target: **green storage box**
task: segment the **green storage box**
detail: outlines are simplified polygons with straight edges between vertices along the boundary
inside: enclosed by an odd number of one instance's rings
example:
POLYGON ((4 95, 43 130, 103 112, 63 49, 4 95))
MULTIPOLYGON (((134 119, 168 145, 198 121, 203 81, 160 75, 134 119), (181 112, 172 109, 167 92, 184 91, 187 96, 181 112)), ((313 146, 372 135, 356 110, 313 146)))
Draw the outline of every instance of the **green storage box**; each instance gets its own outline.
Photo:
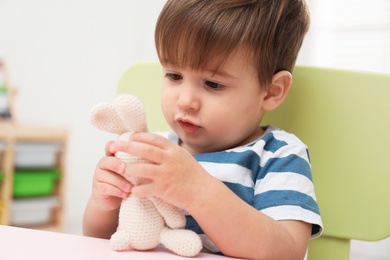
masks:
POLYGON ((59 170, 16 170, 14 176, 14 184, 13 195, 17 198, 24 197, 45 196, 52 195, 55 187, 55 181, 59 178, 60 174, 59 170))
POLYGON ((0 181, 4 180, 4 172, 0 170, 0 181))

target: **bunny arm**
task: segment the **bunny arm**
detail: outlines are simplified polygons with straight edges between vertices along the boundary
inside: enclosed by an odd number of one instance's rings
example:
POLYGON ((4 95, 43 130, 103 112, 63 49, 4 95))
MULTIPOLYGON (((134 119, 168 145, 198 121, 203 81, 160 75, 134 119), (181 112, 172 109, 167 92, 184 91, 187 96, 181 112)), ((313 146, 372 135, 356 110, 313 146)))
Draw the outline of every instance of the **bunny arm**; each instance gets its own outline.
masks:
POLYGON ((181 229, 185 227, 186 223, 186 219, 183 213, 176 207, 171 204, 170 204, 159 198, 155 197, 149 197, 149 198, 154 204, 156 208, 161 215, 164 219, 168 227, 172 228, 173 229, 181 229))

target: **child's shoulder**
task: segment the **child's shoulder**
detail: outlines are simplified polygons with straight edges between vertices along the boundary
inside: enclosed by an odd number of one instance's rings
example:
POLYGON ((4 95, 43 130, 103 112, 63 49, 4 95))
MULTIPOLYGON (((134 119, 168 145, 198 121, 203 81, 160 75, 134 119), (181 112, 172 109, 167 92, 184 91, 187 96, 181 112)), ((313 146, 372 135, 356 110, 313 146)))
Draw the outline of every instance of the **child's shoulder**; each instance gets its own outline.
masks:
POLYGON ((275 127, 271 125, 270 125, 263 127, 264 129, 264 134, 255 141, 260 141, 262 140, 266 142, 284 142, 288 144, 292 144, 305 145, 297 136, 293 134, 280 129, 275 127))
POLYGON ((270 125, 267 126, 263 127, 264 131, 263 135, 254 141, 246 145, 248 147, 253 147, 253 149, 259 149, 274 152, 281 149, 290 149, 294 147, 299 147, 302 149, 307 149, 307 147, 298 137, 293 134, 280 129, 270 125))
POLYGON ((282 158, 290 156, 297 156, 302 158, 309 163, 310 163, 308 148, 298 137, 293 134, 269 125, 269 126, 264 127, 264 134, 256 140, 249 144, 241 148, 235 148, 238 149, 246 149, 251 150, 259 155, 262 160, 266 161, 271 158, 282 158))

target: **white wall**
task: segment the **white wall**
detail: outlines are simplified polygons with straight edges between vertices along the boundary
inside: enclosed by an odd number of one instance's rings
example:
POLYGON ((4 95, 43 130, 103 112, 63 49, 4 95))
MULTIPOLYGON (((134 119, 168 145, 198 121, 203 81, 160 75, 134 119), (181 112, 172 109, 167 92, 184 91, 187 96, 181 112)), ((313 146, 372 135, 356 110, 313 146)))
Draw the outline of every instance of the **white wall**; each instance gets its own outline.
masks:
POLYGON ((136 1, 132 0, 33 0, 0 0, 0 56, 6 60, 11 84, 19 89, 16 99, 16 114, 18 123, 29 124, 63 126, 69 128, 69 141, 66 177, 66 208, 65 217, 69 233, 81 233, 81 222, 83 211, 91 190, 92 177, 97 161, 103 156, 105 143, 113 136, 96 130, 88 123, 88 113, 92 106, 101 101, 110 101, 114 99, 116 85, 120 75, 127 66, 138 61, 157 59, 154 47, 154 26, 159 13, 165 1, 161 0, 136 1))
POLYGON ((337 68, 359 70, 386 73, 390 73, 390 1, 386 0, 308 0, 311 7, 312 17, 311 27, 304 43, 303 50, 300 61, 308 65, 337 68))
MULTIPOLYGON (((105 143, 113 136, 94 129, 88 122, 88 114, 91 107, 98 102, 114 100, 116 84, 121 73, 127 66, 137 61, 156 60, 153 37, 155 22, 165 1, 159 0, 0 0, 0 57, 5 58, 8 66, 11 82, 19 91, 16 101, 16 116, 20 123, 30 124, 64 126, 69 129, 69 140, 66 183, 66 209, 65 216, 68 232, 81 234, 81 221, 84 208, 91 191, 92 176, 97 162, 103 155, 105 143)), ((300 64, 344 67, 339 61, 330 60, 330 56, 336 59, 339 55, 331 42, 329 27, 324 27, 320 22, 334 16, 321 0, 309 0, 313 9, 313 25, 298 60, 300 64)), ((383 259, 390 254, 389 240, 372 243, 353 242, 352 251, 355 259, 383 259)), ((376 71, 389 72, 390 61, 385 60, 384 66, 376 71)), ((349 53, 350 57, 358 57, 362 50, 358 48, 357 53, 349 53)), ((370 52, 379 52, 374 44, 371 50, 363 50, 370 52)), ((368 64, 354 60, 353 64, 345 65, 368 64)), ((357 37, 356 42, 361 42, 357 37)))

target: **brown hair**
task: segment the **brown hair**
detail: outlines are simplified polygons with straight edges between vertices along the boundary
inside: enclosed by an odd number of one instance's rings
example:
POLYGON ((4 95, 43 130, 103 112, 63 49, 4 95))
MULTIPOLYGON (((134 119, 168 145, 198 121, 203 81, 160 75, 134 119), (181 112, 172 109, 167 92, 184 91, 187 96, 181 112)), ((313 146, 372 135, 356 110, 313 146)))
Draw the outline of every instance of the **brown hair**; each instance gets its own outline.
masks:
POLYGON ((220 66, 231 53, 242 46, 246 52, 246 58, 253 62, 258 72, 259 81, 262 86, 268 86, 274 74, 279 71, 284 70, 292 72, 305 35, 308 30, 310 22, 310 12, 305 0, 168 0, 161 13, 156 24, 155 41, 157 51, 161 64, 169 62, 181 68, 188 67, 195 69, 205 68, 212 59, 218 59, 220 66))

